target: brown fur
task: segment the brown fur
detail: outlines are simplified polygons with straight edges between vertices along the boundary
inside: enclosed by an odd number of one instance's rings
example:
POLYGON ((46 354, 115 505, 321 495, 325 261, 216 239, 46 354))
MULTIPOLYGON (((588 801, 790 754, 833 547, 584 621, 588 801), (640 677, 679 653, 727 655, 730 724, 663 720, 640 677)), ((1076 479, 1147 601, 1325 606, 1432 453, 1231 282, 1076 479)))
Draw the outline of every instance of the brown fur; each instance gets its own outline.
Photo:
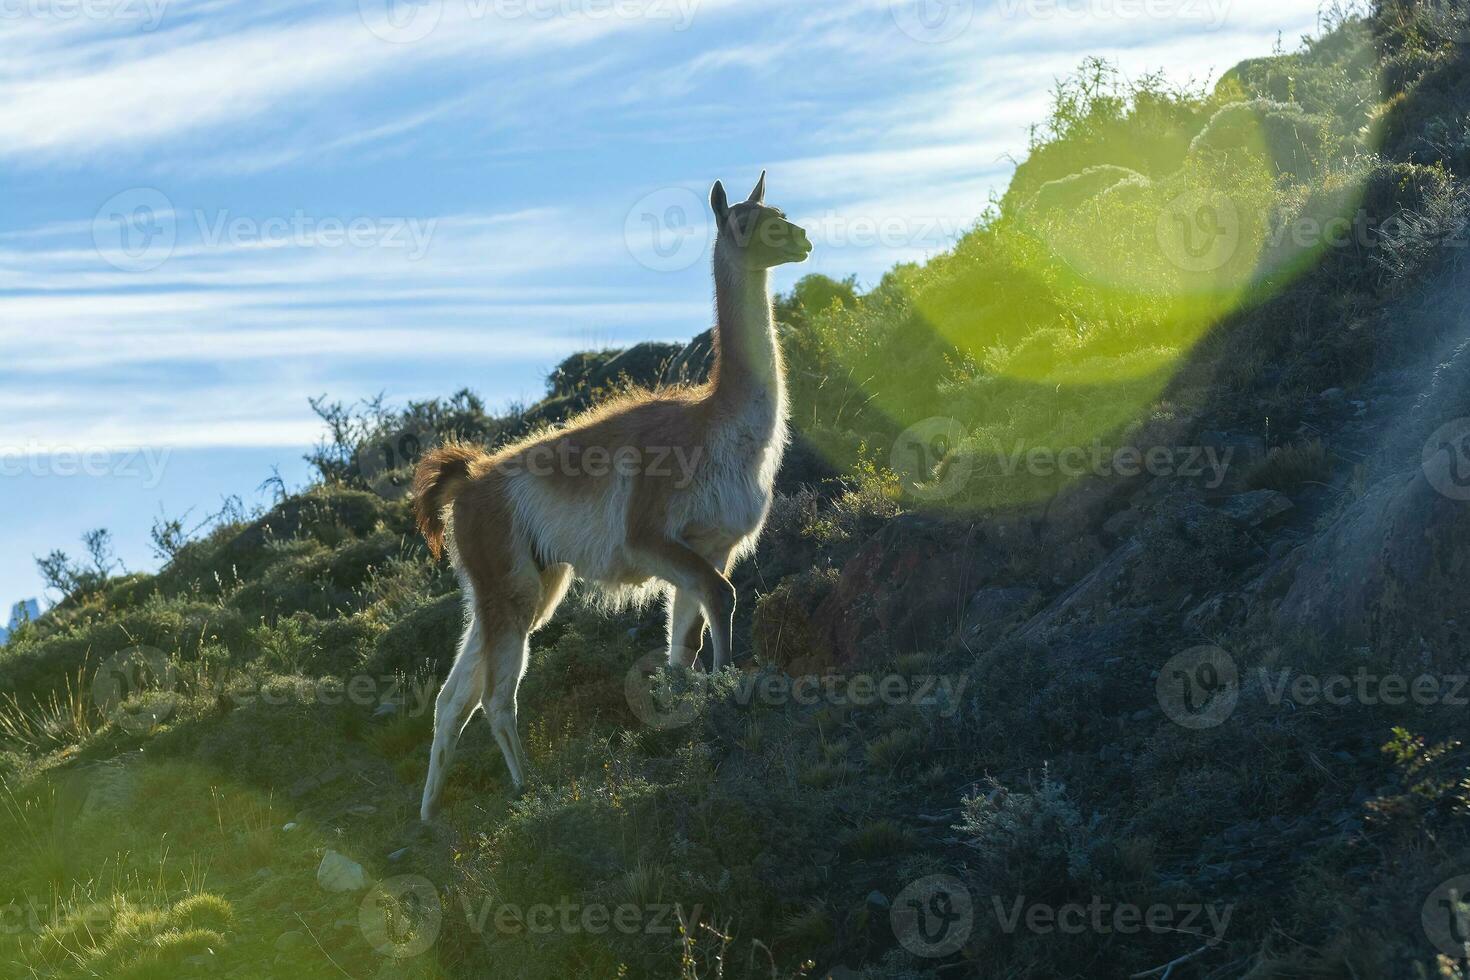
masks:
POLYGON ((416 468, 411 490, 417 528, 424 537, 434 559, 442 558, 445 529, 442 512, 466 485, 470 477, 470 467, 486 457, 483 451, 467 445, 451 443, 432 450, 421 458, 416 468))

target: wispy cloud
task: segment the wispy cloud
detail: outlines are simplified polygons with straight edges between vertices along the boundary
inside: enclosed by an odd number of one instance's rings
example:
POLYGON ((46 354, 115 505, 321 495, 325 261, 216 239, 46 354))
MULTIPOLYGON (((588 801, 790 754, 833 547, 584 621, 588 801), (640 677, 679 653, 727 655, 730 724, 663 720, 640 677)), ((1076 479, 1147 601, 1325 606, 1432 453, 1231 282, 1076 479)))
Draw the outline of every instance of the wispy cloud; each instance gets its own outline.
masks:
MULTIPOLYGON (((379 87, 423 70, 448 69, 470 58, 479 66, 535 59, 642 30, 669 30, 669 20, 653 16, 600 16, 588 11, 537 17, 534 4, 515 7, 479 0, 420 5, 435 24, 423 37, 405 31, 386 15, 343 13, 341 4, 308 4, 265 22, 243 14, 240 4, 192 5, 194 15, 213 8, 218 17, 173 22, 165 12, 154 30, 123 18, 30 23, 17 35, 0 79, 0 155, 19 158, 135 146, 204 129, 246 126, 269 114, 295 111, 358 85, 379 87)), ((729 0, 702 0, 699 15, 711 17, 729 0)))
POLYGON ((426 0, 417 15, 434 19, 385 22, 372 5, 276 0, 169 0, 157 21, 37 18, 5 22, 7 58, 0 66, 0 174, 25 191, 0 225, 0 407, 24 433, 57 443, 265 444, 299 440, 316 428, 305 398, 323 392, 423 397, 469 384, 497 398, 539 391, 541 370, 572 349, 592 344, 690 336, 708 325, 707 221, 701 200, 713 176, 742 181, 770 166, 773 198, 813 228, 820 251, 802 270, 874 280, 893 263, 934 254, 970 226, 1008 173, 1056 78, 1089 53, 1114 57, 1127 72, 1214 73, 1311 23, 1261 0, 1232 0, 1212 29, 1183 14, 1138 21, 1101 6, 1084 22, 1074 3, 1004 0, 973 5, 965 29, 937 44, 903 25, 904 3, 863 0, 812 6, 761 0, 646 0, 667 16, 597 16, 575 4, 426 0), (650 262, 633 240, 650 214, 689 255, 669 266, 650 262), (115 225, 146 213, 143 261, 128 253, 115 225), (366 221, 368 240, 342 244, 342 227, 366 221), (385 241, 393 225, 418 229, 402 248, 385 241))

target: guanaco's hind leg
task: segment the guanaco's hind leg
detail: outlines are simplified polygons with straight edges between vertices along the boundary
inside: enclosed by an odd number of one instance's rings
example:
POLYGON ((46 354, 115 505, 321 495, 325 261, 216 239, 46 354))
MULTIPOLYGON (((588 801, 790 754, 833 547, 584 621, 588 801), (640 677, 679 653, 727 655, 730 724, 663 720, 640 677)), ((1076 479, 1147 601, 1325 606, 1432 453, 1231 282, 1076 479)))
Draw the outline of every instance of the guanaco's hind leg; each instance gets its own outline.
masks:
POLYGON ((485 659, 482 652, 483 636, 478 616, 472 613, 452 668, 436 700, 433 743, 430 754, 429 768, 421 804, 421 819, 427 821, 436 816, 447 772, 460 736, 474 712, 482 703, 485 680, 485 659))
POLYGON ((487 636, 484 647, 485 669, 484 709, 515 786, 519 789, 523 787, 529 763, 518 732, 518 687, 525 673, 529 657, 529 635, 548 621, 565 595, 571 580, 573 569, 569 564, 555 564, 540 572, 540 594, 528 627, 521 625, 524 618, 519 609, 503 609, 500 618, 505 625, 499 632, 487 636))
POLYGON ((488 639, 485 648, 488 681, 485 694, 484 707, 496 741, 501 750, 513 782, 518 790, 524 786, 525 774, 529 764, 518 731, 517 691, 528 662, 528 636, 525 632, 507 631, 488 639))
POLYGON ((456 537, 473 614, 459 654, 436 703, 435 736, 420 816, 426 821, 436 815, 447 769, 459 735, 476 708, 483 707, 516 787, 524 786, 527 759, 516 729, 516 694, 528 660, 528 637, 534 625, 550 616, 566 589, 571 569, 561 564, 541 573, 526 550, 516 547, 501 520, 477 520, 474 511, 456 518, 456 537))

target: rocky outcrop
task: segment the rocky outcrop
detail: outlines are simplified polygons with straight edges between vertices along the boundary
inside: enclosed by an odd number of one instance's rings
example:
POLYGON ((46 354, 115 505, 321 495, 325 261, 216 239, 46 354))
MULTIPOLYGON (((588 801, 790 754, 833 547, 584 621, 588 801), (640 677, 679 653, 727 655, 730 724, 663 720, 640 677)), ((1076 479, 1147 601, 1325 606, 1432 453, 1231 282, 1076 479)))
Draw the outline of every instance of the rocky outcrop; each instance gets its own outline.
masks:
POLYGON ((1451 349, 1434 371, 1425 396, 1390 429, 1385 448, 1368 468, 1367 486, 1319 533, 1291 556, 1284 596, 1270 610, 1269 623, 1278 629, 1307 630, 1342 644, 1387 647, 1460 663, 1467 649, 1467 583, 1470 579, 1470 346, 1462 344, 1451 349))

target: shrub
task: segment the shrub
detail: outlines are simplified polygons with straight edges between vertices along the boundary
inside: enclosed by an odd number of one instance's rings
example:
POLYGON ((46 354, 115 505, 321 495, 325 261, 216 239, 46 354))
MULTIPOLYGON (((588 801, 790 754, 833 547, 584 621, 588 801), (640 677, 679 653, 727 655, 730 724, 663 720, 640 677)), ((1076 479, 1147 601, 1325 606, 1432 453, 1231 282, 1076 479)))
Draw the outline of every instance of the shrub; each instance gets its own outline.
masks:
POLYGON ((1321 441, 1316 439, 1273 448, 1247 471, 1245 478, 1246 485, 1251 489, 1293 490, 1304 484, 1325 482, 1330 475, 1331 466, 1327 450, 1321 441))
POLYGON ((830 664, 833 652, 813 621, 813 613, 835 586, 839 576, 835 569, 810 569, 805 572, 782 579, 775 589, 757 597, 752 627, 755 654, 763 661, 796 673, 820 669, 830 664))
POLYGON ((1326 117, 1306 114, 1300 106, 1263 98, 1224 106, 1216 112, 1205 127, 1190 143, 1189 152, 1192 157, 1211 153, 1263 159, 1279 173, 1303 180, 1320 170, 1324 148, 1323 135, 1329 125, 1326 117))
POLYGON ((1133 170, 1109 164, 1101 164, 1085 169, 1078 173, 1043 184, 1038 190, 1032 203, 1032 207, 1039 210, 1068 209, 1090 199, 1124 181, 1146 182, 1147 178, 1133 170))
POLYGON ((1067 794, 1066 787, 1044 770, 1039 783, 1031 782, 1024 791, 1010 790, 994 779, 988 779, 984 789, 963 799, 960 824, 955 828, 967 837, 966 842, 976 853, 976 875, 994 894, 1026 894, 1028 886, 1035 888, 1087 882, 1094 873, 1094 857, 1101 841, 1097 832, 1101 817, 1085 818, 1067 794))

